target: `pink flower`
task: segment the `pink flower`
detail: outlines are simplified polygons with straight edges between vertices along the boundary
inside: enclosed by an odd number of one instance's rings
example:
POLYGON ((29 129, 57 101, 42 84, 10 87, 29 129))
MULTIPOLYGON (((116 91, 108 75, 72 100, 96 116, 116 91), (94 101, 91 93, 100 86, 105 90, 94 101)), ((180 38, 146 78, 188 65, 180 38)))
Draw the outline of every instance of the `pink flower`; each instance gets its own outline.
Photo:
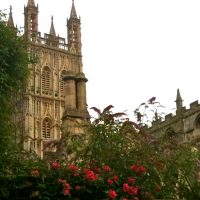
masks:
POLYGON ((117 195, 117 193, 113 190, 109 190, 109 198, 111 199, 115 199, 117 195))
POLYGON ((68 183, 64 183, 64 188, 70 190, 71 188, 70 184, 68 183))
POLYGON ((81 188, 78 184, 75 188, 76 191, 77 189, 77 191, 81 189, 81 188))
POLYGON ((111 171, 111 169, 108 165, 105 165, 102 167, 103 169, 104 170, 107 172, 111 171))

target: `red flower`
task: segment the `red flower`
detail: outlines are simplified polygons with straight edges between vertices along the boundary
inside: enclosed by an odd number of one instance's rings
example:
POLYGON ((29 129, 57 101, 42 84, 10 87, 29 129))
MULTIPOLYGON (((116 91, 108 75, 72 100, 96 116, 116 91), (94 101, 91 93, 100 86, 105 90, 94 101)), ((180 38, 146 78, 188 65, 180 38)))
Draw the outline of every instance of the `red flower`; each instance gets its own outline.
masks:
POLYGON ((69 169, 73 171, 77 171, 79 169, 76 165, 72 164, 71 163, 68 167, 68 169, 69 169))
POLYGON ((100 171, 100 167, 99 169, 96 165, 93 169, 95 172, 99 172, 100 171))
POLYGON ((128 179, 128 183, 132 184, 135 183, 135 179, 133 177, 129 177, 128 179))
POLYGON ((75 188, 76 191, 77 189, 77 191, 81 189, 81 188, 78 184, 75 188))
POLYGON ((139 173, 145 173, 146 172, 146 168, 144 166, 140 166, 138 170, 139 173))
POLYGON ((55 161, 55 162, 52 163, 51 166, 53 169, 59 169, 60 167, 60 163, 55 161))
POLYGON ((63 194, 66 196, 70 195, 70 190, 66 189, 64 189, 63 194))
POLYGON ((113 184, 113 180, 112 179, 108 179, 107 182, 110 186, 111 185, 113 184))
POLYGON ((111 168, 107 165, 105 165, 101 168, 104 168, 102 169, 108 172, 111 171, 111 168))
POLYGON ((142 166, 135 165, 133 165, 130 167, 132 171, 134 171, 138 173, 145 173, 147 171, 145 167, 141 165, 142 166))
POLYGON ((113 181, 117 181, 118 180, 118 176, 116 174, 113 178, 113 181))
POLYGON ((109 190, 109 198, 111 199, 115 199, 117 195, 117 193, 113 190, 109 190))
POLYGON ((124 183, 123 186, 123 191, 127 193, 128 193, 129 189, 129 185, 126 183, 124 183))
POLYGON ((129 189, 128 194, 133 195, 138 195, 138 187, 129 187, 129 189))
POLYGON ((86 179, 90 181, 94 181, 97 180, 98 176, 98 175, 93 172, 94 171, 87 169, 89 170, 85 170, 84 172, 86 175, 86 179))
POLYGON ((138 168, 138 166, 137 165, 133 165, 130 167, 132 171, 136 171, 138 168))
POLYGON ((130 186, 126 183, 124 183, 123 186, 123 191, 129 194, 130 195, 137 195, 138 193, 138 187, 134 187, 130 186))
POLYGON ((64 183, 64 188, 70 190, 71 188, 70 184, 68 183, 64 183))

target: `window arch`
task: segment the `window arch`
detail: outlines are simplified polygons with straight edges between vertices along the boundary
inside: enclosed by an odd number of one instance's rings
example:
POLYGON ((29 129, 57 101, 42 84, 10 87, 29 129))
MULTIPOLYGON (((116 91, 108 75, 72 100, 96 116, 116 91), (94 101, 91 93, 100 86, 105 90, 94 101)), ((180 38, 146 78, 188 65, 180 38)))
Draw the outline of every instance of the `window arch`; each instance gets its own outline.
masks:
POLYGON ((49 67, 45 66, 42 72, 42 89, 45 90, 49 90, 51 85, 50 86, 51 82, 51 69, 50 71, 49 67))
POLYGON ((51 139, 51 129, 52 123, 51 125, 51 120, 47 118, 46 117, 43 121, 42 126, 42 137, 44 140, 48 140, 51 139))

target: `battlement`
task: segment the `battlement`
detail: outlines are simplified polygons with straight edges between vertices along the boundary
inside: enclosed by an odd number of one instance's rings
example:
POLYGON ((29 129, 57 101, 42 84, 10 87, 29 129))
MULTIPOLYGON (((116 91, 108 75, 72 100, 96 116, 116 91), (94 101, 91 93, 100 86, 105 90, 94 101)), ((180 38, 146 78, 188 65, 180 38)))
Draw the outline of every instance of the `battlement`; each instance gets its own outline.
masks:
POLYGON ((66 42, 65 38, 64 38, 57 36, 56 36, 49 34, 44 33, 44 36, 42 37, 40 32, 35 32, 32 34, 31 41, 34 43, 43 45, 47 45, 51 47, 55 47, 60 49, 65 50, 67 51, 68 49, 68 44, 66 42))
POLYGON ((159 119, 153 121, 150 127, 150 129, 155 127, 156 125, 163 126, 167 125, 174 122, 174 121, 178 121, 177 120, 182 118, 186 118, 186 117, 198 112, 200 112, 200 105, 198 101, 199 100, 195 101, 191 103, 190 104, 189 108, 187 110, 185 106, 180 109, 181 110, 176 110, 176 111, 175 115, 171 113, 167 114, 163 120, 162 121, 159 117, 159 119))
POLYGON ((198 104, 198 99, 197 101, 195 101, 191 103, 190 104, 190 109, 193 109, 198 107, 199 106, 200 106, 199 102, 198 104))

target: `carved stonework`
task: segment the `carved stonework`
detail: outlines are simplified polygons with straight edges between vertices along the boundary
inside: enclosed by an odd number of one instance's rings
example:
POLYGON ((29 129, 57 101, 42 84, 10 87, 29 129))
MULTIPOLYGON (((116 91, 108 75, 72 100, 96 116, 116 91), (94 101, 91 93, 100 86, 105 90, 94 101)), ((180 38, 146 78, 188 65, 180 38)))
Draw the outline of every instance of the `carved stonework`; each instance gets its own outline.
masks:
MULTIPOLYGON (((17 120, 18 126, 20 127, 19 132, 24 143, 23 147, 27 150, 34 150, 39 156, 43 157, 44 149, 44 145, 49 141, 60 138, 62 133, 60 127, 63 126, 67 131, 70 130, 77 133, 82 131, 72 126, 74 126, 77 122, 84 122, 89 120, 89 115, 86 106, 86 88, 85 84, 87 80, 82 72, 81 38, 80 27, 80 20, 75 14, 75 7, 73 1, 71 15, 67 22, 67 26, 68 32, 67 39, 57 36, 54 26, 52 17, 50 31, 48 35, 46 32, 42 38, 41 34, 38 29, 38 14, 39 12, 34 0, 32 4, 28 3, 24 10, 24 18, 25 23, 24 38, 30 42, 29 49, 31 56, 35 61, 30 64, 29 67, 31 71, 26 92, 22 96, 19 101, 17 120), (72 74, 73 78, 69 79, 69 74, 72 74), (61 123, 63 119, 63 125, 61 123)), ((55 149, 47 149, 49 151, 55 151, 55 149)))

